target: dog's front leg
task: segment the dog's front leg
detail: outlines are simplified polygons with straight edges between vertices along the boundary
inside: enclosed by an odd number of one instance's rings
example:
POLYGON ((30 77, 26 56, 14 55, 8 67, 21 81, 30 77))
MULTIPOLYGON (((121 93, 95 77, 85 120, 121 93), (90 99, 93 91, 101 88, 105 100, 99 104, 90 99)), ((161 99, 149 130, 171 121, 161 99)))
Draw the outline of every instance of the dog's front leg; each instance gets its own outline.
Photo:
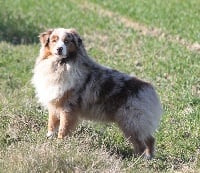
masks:
POLYGON ((58 129, 59 123, 60 122, 59 119, 56 114, 55 111, 54 111, 50 109, 49 110, 48 125, 48 129, 47 138, 50 138, 54 136, 58 129))
POLYGON ((72 131, 77 123, 77 116, 73 114, 70 112, 62 111, 60 114, 60 124, 58 133, 58 137, 59 139, 63 139, 66 135, 69 135, 72 131))

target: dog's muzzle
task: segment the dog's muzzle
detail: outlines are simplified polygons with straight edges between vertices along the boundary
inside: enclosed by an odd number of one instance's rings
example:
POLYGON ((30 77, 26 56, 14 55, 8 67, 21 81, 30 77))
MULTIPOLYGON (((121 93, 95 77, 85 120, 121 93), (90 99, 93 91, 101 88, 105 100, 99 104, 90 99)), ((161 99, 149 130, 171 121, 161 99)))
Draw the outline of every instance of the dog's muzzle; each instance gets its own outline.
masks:
POLYGON ((62 55, 63 53, 63 47, 59 47, 58 49, 57 47, 57 51, 58 55, 62 55))

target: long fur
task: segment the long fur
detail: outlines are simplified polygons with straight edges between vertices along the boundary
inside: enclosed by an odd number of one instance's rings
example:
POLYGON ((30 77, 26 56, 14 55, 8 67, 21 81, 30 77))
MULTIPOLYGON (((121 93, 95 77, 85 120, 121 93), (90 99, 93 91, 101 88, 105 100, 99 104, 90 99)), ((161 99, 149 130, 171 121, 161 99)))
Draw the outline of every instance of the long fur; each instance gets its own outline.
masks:
POLYGON ((73 29, 55 28, 40 34, 41 47, 39 56, 36 61, 32 82, 36 90, 36 94, 41 104, 49 110, 48 131, 47 136, 50 137, 54 135, 57 130, 58 132, 58 138, 63 138, 71 132, 75 127, 79 118, 109 122, 114 122, 119 126, 126 136, 134 145, 136 153, 139 154, 145 153, 146 158, 152 158, 154 151, 154 139, 153 135, 159 124, 162 111, 160 102, 155 90, 151 84, 137 78, 103 66, 95 62, 88 56, 81 39, 78 33, 73 29), (65 43, 63 48, 66 49, 66 54, 55 54, 56 46, 57 42, 65 43))

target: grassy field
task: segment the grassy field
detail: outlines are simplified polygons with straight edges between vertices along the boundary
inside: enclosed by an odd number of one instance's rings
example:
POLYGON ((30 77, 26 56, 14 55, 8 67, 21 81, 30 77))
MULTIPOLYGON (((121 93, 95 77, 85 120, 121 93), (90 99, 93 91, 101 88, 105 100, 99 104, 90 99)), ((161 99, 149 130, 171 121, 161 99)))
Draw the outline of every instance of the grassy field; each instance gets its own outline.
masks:
POLYGON ((200 9, 200 0, 187 0, 183 1, 177 0, 164 1, 160 0, 146 0, 121 1, 117 0, 107 1, 87 0, 61 1, 6 0, 8 1, 0 1, 0 121, 0 173, 33 172, 139 172, 143 173, 156 172, 184 172, 195 173, 200 172, 200 49, 193 50, 181 43, 177 37, 182 38, 189 45, 200 41, 199 23, 200 9), (90 56, 100 63, 130 74, 138 75, 137 76, 153 83, 160 96, 164 111, 160 127, 156 133, 156 154, 154 160, 146 161, 141 158, 134 158, 132 154, 134 148, 125 140, 117 127, 113 124, 104 124, 83 121, 71 137, 64 141, 54 139, 49 141, 45 138, 47 122, 47 112, 42 109, 35 98, 33 89, 30 82, 35 59, 39 50, 38 34, 48 28, 55 27, 76 28, 82 36, 90 56), (157 34, 153 31, 161 31, 162 34, 157 34))

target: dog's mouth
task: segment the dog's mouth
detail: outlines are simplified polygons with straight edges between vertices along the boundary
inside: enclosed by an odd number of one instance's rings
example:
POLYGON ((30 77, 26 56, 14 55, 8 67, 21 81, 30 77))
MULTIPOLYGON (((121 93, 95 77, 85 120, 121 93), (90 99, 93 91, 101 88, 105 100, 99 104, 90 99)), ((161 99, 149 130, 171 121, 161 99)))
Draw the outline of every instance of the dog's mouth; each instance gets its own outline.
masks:
POLYGON ((65 55, 61 52, 57 52, 53 54, 56 56, 59 57, 64 57, 65 55))
POLYGON ((70 59, 68 55, 64 55, 59 53, 55 53, 54 56, 56 57, 57 61, 60 65, 66 64, 69 60, 70 59))
POLYGON ((68 57, 64 57, 60 59, 59 62, 61 65, 64 64, 66 64, 68 60, 68 57))

